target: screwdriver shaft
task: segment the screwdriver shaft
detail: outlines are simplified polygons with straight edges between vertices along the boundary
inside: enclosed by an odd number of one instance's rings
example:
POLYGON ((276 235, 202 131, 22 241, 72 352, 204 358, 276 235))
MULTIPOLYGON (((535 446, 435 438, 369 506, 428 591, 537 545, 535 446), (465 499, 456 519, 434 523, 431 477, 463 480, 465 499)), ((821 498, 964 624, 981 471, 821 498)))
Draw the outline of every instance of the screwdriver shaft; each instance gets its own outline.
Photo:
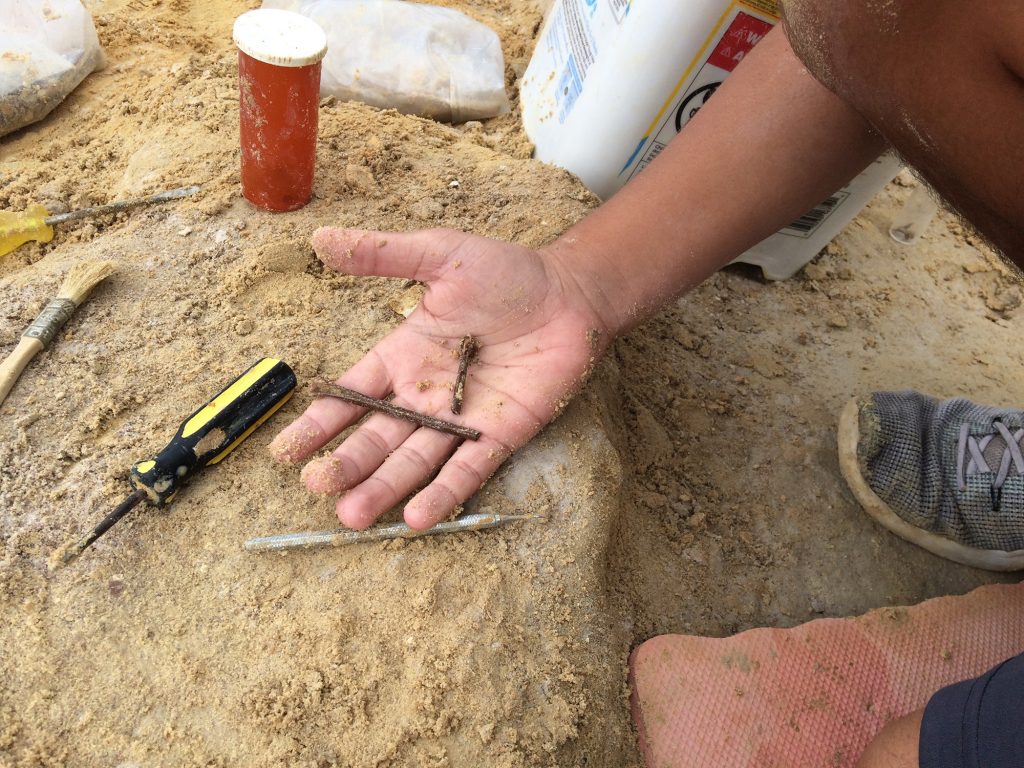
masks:
POLYGON ((66 565, 75 559, 130 511, 141 501, 147 497, 144 490, 136 490, 96 525, 91 532, 76 543, 69 545, 65 545, 58 550, 56 560, 58 565, 66 565))
POLYGON ((123 211, 131 208, 173 200, 189 196, 199 191, 199 185, 173 189, 143 198, 119 201, 110 204, 67 212, 50 216, 45 219, 45 223, 50 225, 68 222, 90 217, 123 211))

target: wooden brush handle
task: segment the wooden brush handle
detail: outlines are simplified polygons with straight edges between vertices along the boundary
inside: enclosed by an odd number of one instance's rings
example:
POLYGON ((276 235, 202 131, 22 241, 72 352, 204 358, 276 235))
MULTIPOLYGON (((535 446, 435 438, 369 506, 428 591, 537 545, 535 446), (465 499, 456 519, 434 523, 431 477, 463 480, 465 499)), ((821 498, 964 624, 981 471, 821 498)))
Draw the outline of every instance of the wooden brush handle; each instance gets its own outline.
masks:
POLYGON ((0 365, 0 406, 4 401, 24 369, 34 356, 45 347, 43 342, 37 338, 31 338, 22 336, 16 347, 0 365))

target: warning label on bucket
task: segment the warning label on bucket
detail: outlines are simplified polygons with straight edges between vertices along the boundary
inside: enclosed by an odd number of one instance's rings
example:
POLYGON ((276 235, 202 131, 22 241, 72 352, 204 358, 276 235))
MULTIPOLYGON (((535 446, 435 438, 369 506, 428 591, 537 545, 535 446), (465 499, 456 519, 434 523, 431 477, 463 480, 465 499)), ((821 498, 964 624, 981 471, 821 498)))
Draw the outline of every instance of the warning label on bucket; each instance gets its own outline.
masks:
POLYGON ((721 69, 730 74, 747 54, 771 29, 773 25, 755 17, 741 12, 736 17, 708 58, 707 64, 721 69))
POLYGON ((725 79, 751 50, 773 28, 773 21, 739 10, 735 10, 727 22, 721 26, 704 51, 704 58, 693 63, 689 80, 681 85, 674 100, 659 118, 660 122, 643 151, 625 169, 630 179, 649 165, 713 95, 725 79))

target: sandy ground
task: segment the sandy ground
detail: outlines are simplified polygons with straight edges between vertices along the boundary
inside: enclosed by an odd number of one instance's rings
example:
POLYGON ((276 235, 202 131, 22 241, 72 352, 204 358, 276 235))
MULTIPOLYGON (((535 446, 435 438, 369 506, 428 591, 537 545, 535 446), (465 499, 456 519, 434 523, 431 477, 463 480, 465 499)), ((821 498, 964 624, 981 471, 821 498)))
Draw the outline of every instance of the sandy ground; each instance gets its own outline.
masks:
MULTIPOLYGON (((214 472, 196 481, 168 511, 136 514, 67 571, 47 573, 46 556, 71 533, 84 531, 126 493, 126 467, 163 445, 183 417, 261 355, 283 356, 304 380, 341 373, 397 322, 386 303, 405 288, 400 281, 350 279, 324 272, 307 247, 309 233, 321 223, 396 229, 443 225, 539 246, 582 217, 596 202, 568 173, 533 162, 516 115, 454 128, 353 104, 323 104, 315 201, 298 213, 277 215, 254 212, 238 194, 237 99, 230 22, 253 2, 113 0, 92 4, 109 63, 42 124, 0 141, 0 208, 17 209, 39 198, 56 210, 187 183, 204 185, 196 200, 63 228, 50 246, 31 245, 0 261, 0 353, 7 353, 77 259, 114 258, 121 265, 48 351, 35 359, 0 413, 0 766, 631 765, 638 760, 628 719, 625 662, 631 646, 661 631, 725 635, 752 626, 780 626, 967 590, 996 577, 941 561, 883 532, 862 513, 841 481, 835 456, 835 416, 847 397, 873 389, 911 387, 999 404, 1024 403, 1015 333, 1021 294, 1012 277, 950 217, 942 218, 917 247, 899 247, 885 233, 914 180, 891 185, 803 275, 780 285, 764 283, 754 270, 732 267, 617 344, 582 397, 481 495, 477 508, 545 510, 549 523, 477 534, 281 557, 254 557, 239 548, 248 535, 333 525, 330 504, 301 493, 296 470, 270 463, 265 443, 309 401, 303 392, 214 472)), ((500 32, 511 93, 526 64, 540 15, 526 0, 451 1, 500 32)))

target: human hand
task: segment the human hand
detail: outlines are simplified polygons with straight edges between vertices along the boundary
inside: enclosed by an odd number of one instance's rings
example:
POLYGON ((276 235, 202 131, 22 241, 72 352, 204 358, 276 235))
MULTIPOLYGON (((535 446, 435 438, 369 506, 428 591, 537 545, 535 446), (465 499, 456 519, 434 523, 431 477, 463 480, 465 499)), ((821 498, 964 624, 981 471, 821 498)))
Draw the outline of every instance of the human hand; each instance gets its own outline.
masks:
MULTIPOLYGON (((426 295, 411 316, 374 347, 337 382, 378 399, 393 394, 395 404, 481 430, 478 441, 466 441, 378 413, 373 414, 329 455, 309 462, 301 475, 310 492, 340 497, 335 508, 342 524, 362 530, 437 473, 404 507, 405 522, 417 530, 432 527, 475 493, 508 456, 549 423, 579 387, 612 336, 576 280, 557 255, 449 230, 432 230, 401 234, 322 228, 313 235, 313 247, 324 264, 344 274, 410 278, 426 283, 426 295), (459 363, 455 351, 466 334, 476 338, 479 351, 470 367, 461 416, 450 414, 451 390, 459 363)), ((303 414, 277 436, 269 447, 277 459, 292 462, 303 461, 364 415, 365 409, 334 399, 316 399, 303 414)))

